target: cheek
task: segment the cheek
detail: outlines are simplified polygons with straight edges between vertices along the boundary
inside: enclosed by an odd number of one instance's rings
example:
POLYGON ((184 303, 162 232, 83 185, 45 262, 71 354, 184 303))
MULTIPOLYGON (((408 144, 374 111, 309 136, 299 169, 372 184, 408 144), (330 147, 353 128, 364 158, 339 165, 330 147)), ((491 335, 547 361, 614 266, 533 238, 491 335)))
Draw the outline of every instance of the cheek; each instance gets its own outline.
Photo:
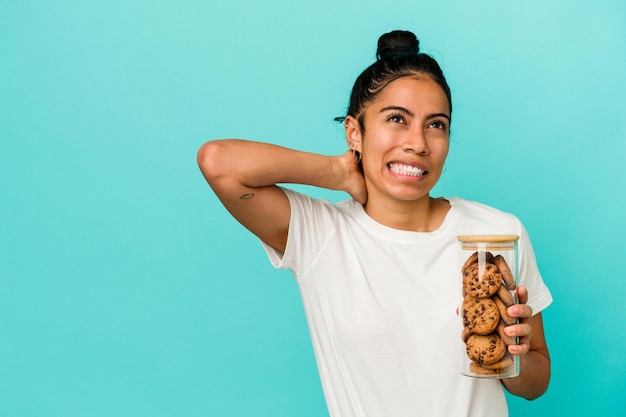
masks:
POLYGON ((450 143, 448 138, 446 137, 437 142, 439 151, 444 159, 447 157, 449 150, 450 143))
POLYGON ((441 146, 443 147, 439 148, 435 151, 436 155, 435 160, 436 160, 436 164, 438 168, 439 173, 443 172, 448 153, 448 146, 441 146))
POLYGON ((445 162, 446 157, 447 158, 449 150, 449 146, 447 144, 444 148, 443 152, 443 156, 442 157, 445 162))
POLYGON ((430 146, 431 155, 435 157, 437 159, 445 160, 447 157, 449 149, 449 144, 446 140, 446 142, 442 141, 436 141, 435 143, 430 146))
POLYGON ((379 155, 382 151, 385 146, 385 139, 379 135, 374 135, 370 134, 366 137, 364 136, 361 143, 363 158, 367 155, 371 158, 375 155, 379 155))

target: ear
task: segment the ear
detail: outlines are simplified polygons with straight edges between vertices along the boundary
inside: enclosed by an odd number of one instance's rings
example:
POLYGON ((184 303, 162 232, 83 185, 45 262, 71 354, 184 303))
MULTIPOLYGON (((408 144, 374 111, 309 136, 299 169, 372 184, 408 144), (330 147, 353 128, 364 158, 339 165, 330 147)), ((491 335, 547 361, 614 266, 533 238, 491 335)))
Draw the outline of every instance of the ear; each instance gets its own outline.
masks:
POLYGON ((350 150, 354 151, 361 152, 362 144, 361 138, 362 138, 360 127, 358 122, 355 118, 351 116, 347 116, 344 122, 344 128, 345 126, 347 144, 350 150))

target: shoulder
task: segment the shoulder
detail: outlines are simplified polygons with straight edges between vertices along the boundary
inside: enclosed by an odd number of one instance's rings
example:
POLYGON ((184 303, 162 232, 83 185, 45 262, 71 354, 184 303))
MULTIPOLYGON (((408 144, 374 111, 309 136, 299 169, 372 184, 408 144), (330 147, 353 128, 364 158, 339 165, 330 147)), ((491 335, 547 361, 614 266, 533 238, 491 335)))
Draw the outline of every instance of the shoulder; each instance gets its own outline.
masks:
POLYGON ((475 201, 455 197, 448 199, 451 205, 458 208, 464 213, 468 215, 480 216, 489 215, 495 215, 504 217, 517 218, 514 214, 507 212, 495 207, 482 203, 475 201))
MULTIPOLYGON (((480 202, 462 199, 454 196, 454 198, 448 198, 452 207, 457 211, 460 222, 469 228, 478 227, 482 229, 487 228, 503 229, 512 231, 518 231, 522 226, 520 220, 513 214, 480 202)), ((478 233, 485 233, 484 231, 478 233)))
POLYGON ((281 187, 285 193, 290 203, 291 207, 292 217, 298 217, 298 215, 308 220, 312 220, 319 217, 329 217, 335 219, 342 217, 349 217, 353 216, 357 208, 358 203, 352 199, 345 200, 335 203, 327 199, 319 199, 289 188, 285 188, 281 187))

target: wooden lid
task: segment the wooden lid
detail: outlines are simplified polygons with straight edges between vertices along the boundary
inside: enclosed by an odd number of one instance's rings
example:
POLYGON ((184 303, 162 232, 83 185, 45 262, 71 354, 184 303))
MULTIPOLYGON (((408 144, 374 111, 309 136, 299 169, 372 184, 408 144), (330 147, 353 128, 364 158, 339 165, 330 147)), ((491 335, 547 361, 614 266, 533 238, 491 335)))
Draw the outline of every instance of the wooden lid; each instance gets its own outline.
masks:
POLYGON ((473 243, 477 243, 481 242, 492 243, 497 243, 514 242, 520 239, 518 235, 462 235, 457 237, 458 242, 473 243))

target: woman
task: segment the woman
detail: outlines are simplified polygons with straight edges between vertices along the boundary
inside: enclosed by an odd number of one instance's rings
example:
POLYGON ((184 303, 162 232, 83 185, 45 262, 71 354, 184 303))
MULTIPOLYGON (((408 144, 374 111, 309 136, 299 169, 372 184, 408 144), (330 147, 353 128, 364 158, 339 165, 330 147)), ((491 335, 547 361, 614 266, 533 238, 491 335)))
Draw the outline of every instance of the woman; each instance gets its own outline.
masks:
POLYGON ((450 91, 438 63, 428 55, 419 53, 419 43, 411 32, 394 31, 380 37, 376 62, 366 69, 355 82, 344 123, 349 151, 339 156, 326 156, 293 150, 275 145, 238 140, 211 141, 203 145, 198 155, 199 165, 207 181, 230 213, 261 240, 274 266, 291 269, 299 284, 329 411, 331 416, 502 416, 508 413, 502 386, 513 394, 532 400, 546 391, 550 375, 550 361, 543 331, 541 311, 553 301, 537 269, 533 251, 523 226, 514 216, 483 205, 456 198, 432 198, 429 194, 441 175, 449 147, 449 132, 452 110, 450 91), (506 328, 506 334, 519 337, 519 344, 508 346, 510 354, 521 356, 520 376, 502 381, 461 376, 456 365, 459 335, 457 308, 460 289, 456 237, 462 234, 519 234, 519 304, 509 307, 508 313, 521 322, 506 328), (283 183, 306 184, 349 193, 352 199, 337 204, 321 201, 276 185, 283 183))

